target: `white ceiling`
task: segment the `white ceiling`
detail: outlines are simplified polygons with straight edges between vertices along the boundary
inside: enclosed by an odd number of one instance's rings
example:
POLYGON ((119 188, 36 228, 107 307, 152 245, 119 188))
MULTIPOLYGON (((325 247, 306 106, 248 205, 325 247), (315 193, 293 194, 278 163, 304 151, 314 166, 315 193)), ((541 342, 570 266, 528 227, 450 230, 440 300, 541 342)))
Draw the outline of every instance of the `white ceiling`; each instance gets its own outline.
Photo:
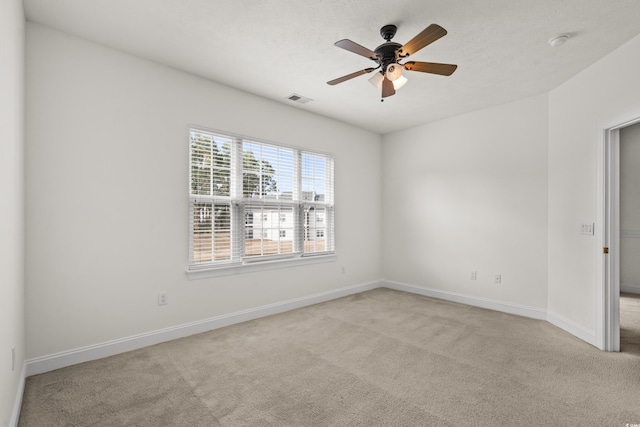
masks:
POLYGON ((546 92, 555 87, 640 33, 640 0, 240 0, 23 0, 27 19, 254 94, 349 123, 383 134, 450 116, 546 92), (379 28, 390 23, 399 27, 393 42, 404 44, 431 23, 436 23, 448 30, 448 35, 419 51, 411 60, 458 64, 458 70, 450 77, 406 71, 409 82, 393 96, 381 103, 379 90, 370 85, 364 75, 335 86, 326 85, 327 81, 372 66, 372 61, 334 46, 333 42, 347 38, 372 50, 385 41, 379 36, 379 28), (547 40, 562 32, 572 36, 565 45, 552 49, 547 40), (314 101, 302 106, 286 99, 292 92, 310 98, 314 101))

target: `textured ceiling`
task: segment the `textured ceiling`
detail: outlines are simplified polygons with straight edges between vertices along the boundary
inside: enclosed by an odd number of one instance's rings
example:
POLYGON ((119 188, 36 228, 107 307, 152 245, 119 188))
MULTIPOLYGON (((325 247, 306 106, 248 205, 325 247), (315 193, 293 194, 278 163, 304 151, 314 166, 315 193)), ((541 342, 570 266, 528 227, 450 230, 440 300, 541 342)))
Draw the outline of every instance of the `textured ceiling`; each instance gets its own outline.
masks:
POLYGON ((640 33, 640 0, 314 0, 23 0, 27 19, 254 94, 349 123, 383 134, 450 116, 546 92, 555 87, 640 33), (346 38, 373 50, 383 42, 378 29, 389 23, 399 26, 394 41, 403 44, 433 22, 448 30, 448 35, 419 51, 411 60, 457 64, 458 68, 451 78, 407 71, 408 83, 393 96, 380 103, 380 91, 369 84, 367 74, 332 87, 326 81, 372 66, 372 61, 334 46, 334 42, 346 38), (565 45, 552 49, 547 40, 562 32, 572 36, 565 45), (292 92, 310 98, 314 101, 302 106, 286 99, 292 92))

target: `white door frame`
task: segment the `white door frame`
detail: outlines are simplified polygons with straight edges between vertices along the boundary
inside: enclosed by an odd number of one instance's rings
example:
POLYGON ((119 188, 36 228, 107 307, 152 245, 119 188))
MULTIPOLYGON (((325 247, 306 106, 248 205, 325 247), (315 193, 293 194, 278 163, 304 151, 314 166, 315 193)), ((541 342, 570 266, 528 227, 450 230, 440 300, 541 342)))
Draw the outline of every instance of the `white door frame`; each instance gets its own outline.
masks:
POLYGON ((620 284, 620 227, 619 222, 620 200, 620 129, 640 122, 640 113, 636 113, 598 126, 597 208, 596 229, 597 254, 596 259, 596 316, 597 320, 596 331, 596 344, 600 349, 608 351, 620 351, 620 308, 619 304, 620 284), (604 248, 608 248, 608 254, 604 254, 604 248))

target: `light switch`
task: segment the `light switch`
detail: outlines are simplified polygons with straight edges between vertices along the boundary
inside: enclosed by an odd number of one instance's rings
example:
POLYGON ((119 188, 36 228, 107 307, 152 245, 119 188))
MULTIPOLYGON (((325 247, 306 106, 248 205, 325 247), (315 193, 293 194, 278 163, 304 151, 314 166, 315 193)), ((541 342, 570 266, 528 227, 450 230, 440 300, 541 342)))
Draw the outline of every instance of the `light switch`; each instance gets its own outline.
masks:
POLYGON ((594 235, 594 224, 592 223, 590 224, 580 224, 580 234, 585 235, 594 235))

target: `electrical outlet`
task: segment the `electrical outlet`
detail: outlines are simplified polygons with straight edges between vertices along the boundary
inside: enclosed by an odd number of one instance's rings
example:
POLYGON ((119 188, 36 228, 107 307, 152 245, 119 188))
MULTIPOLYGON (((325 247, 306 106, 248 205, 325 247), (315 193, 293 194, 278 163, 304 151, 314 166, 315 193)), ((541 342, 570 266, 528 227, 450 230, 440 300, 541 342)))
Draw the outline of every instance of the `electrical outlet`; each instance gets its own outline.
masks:
POLYGON ((469 279, 472 280, 477 280, 477 271, 471 271, 469 274, 469 279))
POLYGON ((495 274, 494 278, 494 282, 497 284, 500 284, 501 282, 501 274, 495 274))
POLYGON ((168 303, 168 293, 166 292, 159 292, 158 295, 158 305, 160 306, 169 304, 168 303))

